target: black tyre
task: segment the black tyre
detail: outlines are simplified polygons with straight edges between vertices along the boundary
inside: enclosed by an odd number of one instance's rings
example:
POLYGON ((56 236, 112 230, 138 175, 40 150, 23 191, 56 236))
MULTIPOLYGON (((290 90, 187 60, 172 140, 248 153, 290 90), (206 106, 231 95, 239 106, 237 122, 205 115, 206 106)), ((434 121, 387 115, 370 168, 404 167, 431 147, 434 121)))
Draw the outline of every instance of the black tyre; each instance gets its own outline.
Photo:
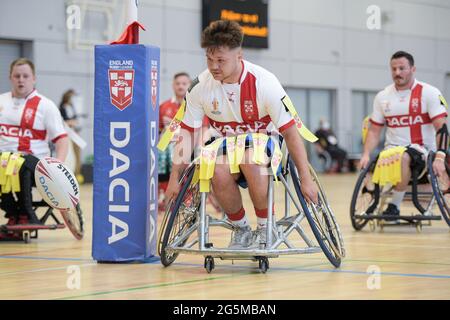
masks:
MULTIPOLYGON (((162 224, 158 245, 158 252, 159 252, 162 264, 167 267, 175 261, 179 253, 167 250, 167 247, 174 243, 174 241, 184 234, 186 230, 194 224, 200 207, 200 198, 199 183, 191 184, 195 171, 196 165, 191 165, 186 169, 179 182, 181 187, 178 195, 174 201, 169 205, 169 209, 167 210, 162 224)), ((183 245, 189 239, 185 239, 180 245, 183 245)))
POLYGON ((380 197, 380 188, 378 184, 373 184, 371 180, 371 174, 375 165, 376 165, 377 157, 371 160, 369 164, 362 170, 358 178, 352 197, 350 207, 350 217, 353 228, 357 231, 361 230, 368 223, 368 219, 361 219, 360 216, 373 214, 378 205, 380 197))
POLYGON ((292 159, 289 159, 289 172, 291 173, 293 184, 303 210, 315 237, 325 255, 332 265, 337 268, 340 266, 342 257, 345 255, 343 246, 343 242, 339 227, 335 219, 327 202, 324 192, 313 169, 310 166, 310 171, 314 181, 318 187, 319 193, 319 201, 318 205, 307 204, 301 190, 299 175, 292 159))
POLYGON ((441 213, 447 224, 450 226, 450 209, 449 205, 450 201, 450 189, 445 190, 441 190, 438 179, 434 173, 432 166, 435 156, 434 152, 430 151, 427 161, 427 165, 428 171, 430 178, 433 191, 437 203, 441 213))

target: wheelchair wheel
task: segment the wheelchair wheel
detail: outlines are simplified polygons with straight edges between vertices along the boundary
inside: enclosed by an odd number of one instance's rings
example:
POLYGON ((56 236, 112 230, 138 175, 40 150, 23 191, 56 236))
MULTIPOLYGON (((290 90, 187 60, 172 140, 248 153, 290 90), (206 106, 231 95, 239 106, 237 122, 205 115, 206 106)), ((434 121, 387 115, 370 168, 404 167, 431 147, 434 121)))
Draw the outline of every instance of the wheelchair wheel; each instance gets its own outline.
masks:
POLYGON ((372 177, 370 173, 375 165, 378 158, 375 158, 370 161, 366 168, 362 170, 358 178, 352 197, 350 208, 350 217, 353 228, 357 231, 361 230, 367 224, 369 220, 359 218, 362 216, 372 214, 375 210, 378 204, 380 196, 380 188, 378 184, 373 184, 371 180, 372 177))
MULTIPOLYGON (((201 201, 200 197, 199 184, 191 184, 195 172, 196 166, 192 165, 186 169, 179 182, 181 188, 179 193, 175 200, 170 204, 164 218, 158 243, 158 252, 159 252, 162 264, 167 267, 175 261, 179 253, 167 251, 166 248, 174 243, 178 238, 184 234, 186 230, 194 224, 199 210, 201 201)), ((179 245, 184 245, 188 239, 184 239, 179 245)))
POLYGON ((441 213, 445 220, 450 227, 450 205, 449 207, 450 199, 450 189, 445 190, 441 190, 438 179, 434 173, 432 166, 435 156, 434 152, 430 151, 427 161, 428 172, 430 177, 432 187, 435 198, 441 213))
POLYGON ((60 211, 63 218, 67 227, 68 227, 72 234, 77 240, 81 240, 83 238, 84 234, 84 220, 81 208, 79 204, 78 203, 75 209, 60 211))
POLYGON ((310 166, 310 170, 313 180, 317 186, 319 191, 319 201, 318 205, 311 204, 307 204, 301 190, 299 176, 292 159, 289 159, 289 167, 294 187, 309 224, 310 224, 313 233, 325 255, 332 265, 336 267, 336 268, 340 266, 342 257, 346 254, 344 252, 343 241, 339 227, 333 214, 327 202, 325 195, 317 177, 313 169, 310 166))

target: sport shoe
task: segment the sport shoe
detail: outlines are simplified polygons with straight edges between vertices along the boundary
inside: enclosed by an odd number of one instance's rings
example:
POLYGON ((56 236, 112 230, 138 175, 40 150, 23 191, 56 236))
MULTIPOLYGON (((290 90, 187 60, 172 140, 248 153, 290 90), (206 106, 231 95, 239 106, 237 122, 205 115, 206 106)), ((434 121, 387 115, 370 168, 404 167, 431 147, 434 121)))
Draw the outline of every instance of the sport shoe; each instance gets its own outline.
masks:
POLYGON ((239 249, 246 248, 251 244, 252 240, 252 232, 250 226, 245 226, 247 227, 238 227, 233 230, 230 243, 228 247, 228 248, 233 249, 239 249))
POLYGON ((262 228, 257 228, 253 233, 253 239, 252 243, 249 247, 249 248, 254 249, 258 249, 262 246, 260 245, 265 245, 267 242, 267 228, 265 227, 260 227, 262 228))
MULTIPOLYGON (((392 204, 388 204, 388 206, 386 210, 381 214, 384 216, 386 215, 391 216, 399 216, 400 214, 400 212, 396 205, 392 204)), ((398 220, 394 217, 386 217, 385 220, 388 221, 393 221, 398 220)))

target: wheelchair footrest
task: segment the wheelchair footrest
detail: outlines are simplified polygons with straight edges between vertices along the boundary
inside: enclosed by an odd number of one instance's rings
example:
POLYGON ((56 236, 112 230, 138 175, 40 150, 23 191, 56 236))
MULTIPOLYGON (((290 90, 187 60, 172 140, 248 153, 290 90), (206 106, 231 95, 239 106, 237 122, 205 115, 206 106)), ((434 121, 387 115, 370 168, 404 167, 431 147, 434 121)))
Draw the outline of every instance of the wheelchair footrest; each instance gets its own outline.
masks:
POLYGON ((437 216, 431 215, 433 216, 417 215, 406 216, 398 215, 363 215, 365 216, 360 215, 362 216, 357 216, 357 219, 366 220, 384 220, 388 221, 399 220, 405 220, 409 222, 420 221, 438 220, 442 220, 442 216, 437 216))

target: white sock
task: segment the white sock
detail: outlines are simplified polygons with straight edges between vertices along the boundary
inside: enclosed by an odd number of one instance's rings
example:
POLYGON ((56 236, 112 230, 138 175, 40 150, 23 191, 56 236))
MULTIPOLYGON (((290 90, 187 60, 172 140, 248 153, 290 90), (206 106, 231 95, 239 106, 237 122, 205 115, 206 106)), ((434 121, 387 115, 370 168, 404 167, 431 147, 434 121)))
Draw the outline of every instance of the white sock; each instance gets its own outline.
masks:
POLYGON ((267 226, 267 218, 263 218, 257 217, 257 227, 258 229, 262 228, 266 228, 267 226))
POLYGON ((393 204, 399 209, 402 201, 406 192, 407 191, 399 191, 393 190, 393 195, 391 200, 390 203, 393 204))
POLYGON ((232 224, 240 228, 244 228, 245 227, 250 226, 249 220, 248 219, 246 215, 242 218, 242 219, 234 221, 235 220, 230 220, 232 224))

